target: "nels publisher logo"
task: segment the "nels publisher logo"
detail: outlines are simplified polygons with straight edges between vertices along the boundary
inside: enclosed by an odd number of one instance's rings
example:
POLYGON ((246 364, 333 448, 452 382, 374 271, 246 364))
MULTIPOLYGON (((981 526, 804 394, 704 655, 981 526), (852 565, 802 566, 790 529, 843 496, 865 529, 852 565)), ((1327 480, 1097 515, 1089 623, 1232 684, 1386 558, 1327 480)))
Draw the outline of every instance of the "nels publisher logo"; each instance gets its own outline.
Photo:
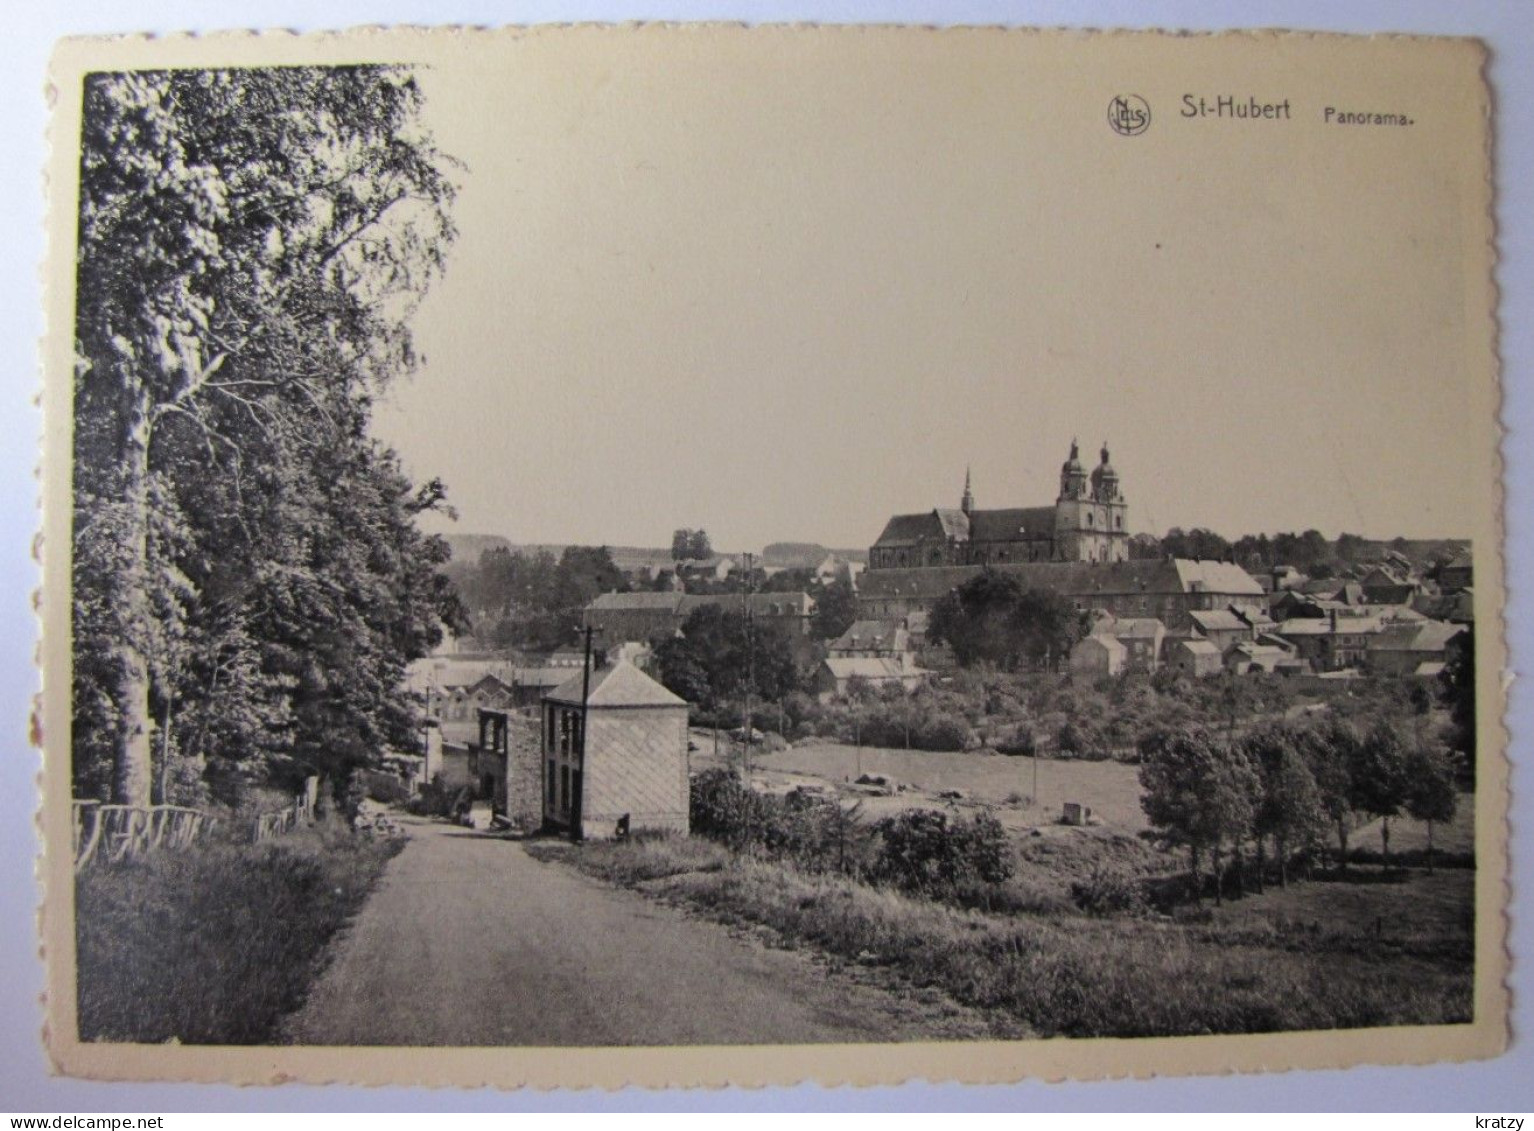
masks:
POLYGON ((1129 94, 1114 96, 1109 105, 1107 115, 1109 125, 1117 133, 1123 136, 1135 136, 1147 131, 1151 118, 1151 112, 1147 102, 1138 95, 1129 94))

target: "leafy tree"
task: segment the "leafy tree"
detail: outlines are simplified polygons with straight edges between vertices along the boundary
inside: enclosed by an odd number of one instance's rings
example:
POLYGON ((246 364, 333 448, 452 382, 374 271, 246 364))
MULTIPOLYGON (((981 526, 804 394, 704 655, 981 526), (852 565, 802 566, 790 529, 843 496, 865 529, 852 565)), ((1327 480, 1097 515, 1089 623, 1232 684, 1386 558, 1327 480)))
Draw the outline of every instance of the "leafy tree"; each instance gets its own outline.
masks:
POLYGON ((1141 805, 1162 842, 1189 848, 1191 873, 1197 887, 1201 857, 1208 851, 1214 868, 1217 899, 1223 891, 1225 846, 1236 850, 1252 829, 1261 788, 1257 772, 1241 746, 1222 743, 1200 727, 1156 731, 1141 742, 1141 805))
POLYGON ((834 640, 847 631, 857 619, 858 607, 856 593, 850 580, 845 577, 838 577, 829 583, 819 588, 815 595, 815 610, 811 620, 811 633, 815 638, 823 640, 834 640))
POLYGON ((1390 822, 1407 804, 1410 794, 1405 745, 1395 727, 1382 719, 1374 725, 1362 741, 1352 751, 1354 762, 1351 768, 1350 802, 1353 809, 1370 814, 1380 819, 1382 851, 1385 870, 1389 871, 1389 848, 1390 822))
POLYGON ((1230 543, 1217 533, 1203 528, 1195 528, 1186 532, 1175 526, 1161 540, 1162 553, 1176 558, 1217 560, 1225 558, 1232 550, 1230 543))
POLYGON ((1025 662, 1053 664, 1066 654, 1083 633, 1082 616, 1067 599, 1049 590, 1023 590, 1016 577, 987 569, 943 597, 934 608, 929 623, 929 635, 948 643, 962 667, 989 664, 1012 671, 1025 662))
POLYGON ((1275 724, 1253 730, 1245 740, 1246 752, 1260 774, 1261 794, 1254 822, 1257 839, 1260 876, 1262 867, 1264 837, 1272 837, 1279 866, 1281 884, 1287 884, 1287 867, 1291 846, 1309 842, 1328 822, 1314 778, 1299 748, 1294 729, 1287 724, 1275 724))
POLYGON ((1411 816, 1426 823, 1428 870, 1433 871, 1433 833, 1435 824, 1453 820, 1457 807, 1454 762, 1446 749, 1419 741, 1407 751, 1405 770, 1407 781, 1406 809, 1411 816))
POLYGON ((753 623, 741 611, 707 604, 694 610, 683 624, 680 637, 662 643, 656 650, 660 682, 677 694, 711 711, 750 694, 761 700, 778 701, 798 687, 798 676, 790 643, 775 631, 753 623))
MULTIPOLYGON (((74 422, 75 769, 77 782, 139 805, 152 800, 156 744, 162 765, 197 743, 232 742, 209 752, 230 760, 275 750, 293 758, 326 749, 326 738, 357 725, 354 747, 396 730, 408 707, 390 680, 405 661, 429 647, 457 607, 435 573, 446 547, 415 532, 413 514, 442 505, 440 484, 413 492, 388 453, 365 435, 372 395, 415 363, 407 319, 451 241, 449 164, 419 127, 420 91, 406 68, 363 66, 95 74, 85 80, 80 193, 74 422)), ((345 766, 344 752, 317 767, 345 766)))
POLYGON ((1440 690, 1449 707, 1452 725, 1451 746, 1461 754, 1473 782, 1476 760, 1476 702, 1475 642, 1472 628, 1466 632, 1461 645, 1451 649, 1440 677, 1440 690))
POLYGON ((1330 713, 1320 725, 1298 732, 1297 739, 1301 752, 1316 784, 1322 808, 1333 825, 1337 837, 1339 869, 1345 870, 1347 865, 1349 824, 1353 813, 1353 773, 1358 764, 1357 751, 1360 741, 1356 732, 1347 722, 1330 713))
POLYGON ((713 556, 711 542, 706 530, 698 529, 680 528, 674 531, 671 546, 671 553, 674 560, 705 560, 713 556))

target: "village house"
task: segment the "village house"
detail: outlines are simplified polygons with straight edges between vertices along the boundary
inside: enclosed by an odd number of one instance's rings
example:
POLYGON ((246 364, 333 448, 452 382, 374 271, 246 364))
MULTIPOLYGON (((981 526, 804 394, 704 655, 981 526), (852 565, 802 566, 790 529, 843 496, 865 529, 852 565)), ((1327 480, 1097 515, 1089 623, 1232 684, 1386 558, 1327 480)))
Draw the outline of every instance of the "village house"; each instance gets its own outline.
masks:
POLYGON ((1376 617, 1342 617, 1333 612, 1326 618, 1301 618, 1284 621, 1274 630, 1276 635, 1294 646, 1295 654, 1317 672, 1325 672, 1362 667, 1366 660, 1369 638, 1382 630, 1382 622, 1376 617))
POLYGON ((581 670, 544 698, 540 743, 543 767, 542 824, 577 838, 608 838, 642 830, 689 832, 688 704, 624 659, 588 674, 581 670))
POLYGON ((1449 561, 1440 566, 1437 572, 1437 579, 1440 589, 1447 594, 1473 587, 1473 562, 1470 552, 1461 552, 1449 561))
POLYGON ((919 687, 930 675, 927 671, 888 657, 827 657, 818 665, 810 678, 813 693, 823 702, 844 698, 860 684, 878 692, 895 686, 908 693, 919 687))
POLYGON ((909 630, 901 622, 871 620, 858 620, 827 647, 827 656, 833 658, 887 658, 908 664, 914 661, 914 651, 909 630))
POLYGON ((542 780, 538 720, 513 712, 481 709, 478 714, 478 740, 469 744, 471 776, 475 779, 477 796, 492 803, 493 811, 503 816, 512 828, 526 832, 536 831, 541 823, 542 780))
POLYGON ((1124 670, 1128 659, 1128 648, 1112 635, 1094 633, 1084 637, 1073 646, 1070 656, 1070 669, 1073 674, 1091 678, 1118 675, 1124 670))
POLYGON ((1222 658, 1220 650, 1206 638, 1193 636, 1168 637, 1164 647, 1164 663, 1169 667, 1191 677, 1202 677, 1215 674, 1222 670, 1222 658))
POLYGON ((1222 654, 1233 644, 1252 641, 1255 637, 1251 623, 1230 609, 1193 610, 1188 614, 1194 628, 1214 645, 1222 654))
POLYGON ((1300 674, 1309 669, 1307 663, 1292 650, 1274 645, 1260 644, 1246 639, 1231 643, 1221 654, 1221 663, 1225 669, 1239 675, 1255 672, 1267 673, 1300 674))
POLYGON ((1457 652, 1467 646, 1470 637, 1464 626, 1436 621, 1425 621, 1419 624, 1388 627, 1369 639, 1367 646, 1367 666, 1373 671, 1401 676, 1420 675, 1431 676, 1457 652))

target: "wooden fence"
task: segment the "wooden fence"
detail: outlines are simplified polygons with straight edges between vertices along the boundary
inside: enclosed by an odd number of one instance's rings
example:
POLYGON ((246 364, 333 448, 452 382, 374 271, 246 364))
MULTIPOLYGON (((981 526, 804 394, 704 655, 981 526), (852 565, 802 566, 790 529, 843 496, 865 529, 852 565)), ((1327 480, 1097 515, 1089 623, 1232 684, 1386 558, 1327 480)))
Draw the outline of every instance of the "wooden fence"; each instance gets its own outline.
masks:
MULTIPOLYGON (((172 805, 136 806, 77 799, 72 802, 74 872, 80 872, 93 861, 116 862, 155 848, 185 848, 211 829, 216 821, 199 809, 172 805)), ((313 819, 318 790, 318 778, 310 778, 291 804, 280 810, 256 816, 252 832, 253 840, 259 842, 280 836, 313 819)))
POLYGON ((318 794, 318 779, 313 777, 306 780, 304 790, 297 794, 293 803, 280 810, 259 815, 254 826, 253 839, 258 843, 290 832, 301 824, 312 821, 318 794))
POLYGON ((138 806, 102 803, 90 800, 74 800, 73 805, 73 849, 76 873, 94 860, 118 861, 154 847, 182 848, 190 844, 212 824, 201 810, 174 805, 138 806))

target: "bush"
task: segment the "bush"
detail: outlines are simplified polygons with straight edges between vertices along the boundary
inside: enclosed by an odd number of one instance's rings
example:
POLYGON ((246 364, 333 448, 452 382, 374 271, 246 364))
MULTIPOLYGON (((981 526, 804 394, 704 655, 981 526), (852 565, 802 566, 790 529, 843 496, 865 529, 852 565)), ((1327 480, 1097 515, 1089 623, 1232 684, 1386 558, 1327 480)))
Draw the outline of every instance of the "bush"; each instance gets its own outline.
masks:
POLYGON ((913 809, 882 820, 873 829, 881 844, 874 865, 874 876, 903 889, 942 898, 975 883, 998 885, 1011 877, 1014 869, 1011 846, 1002 825, 988 813, 977 814, 971 821, 949 820, 949 815, 939 810, 913 809))
POLYGON ((937 714, 929 717, 912 731, 912 744, 918 749, 929 751, 942 751, 961 752, 975 745, 977 741, 974 733, 962 717, 952 714, 937 714))
POLYGON ((1057 752, 1061 758, 1074 758, 1084 760, 1106 760, 1110 755, 1107 739, 1101 727, 1093 721, 1081 718, 1070 718, 1062 725, 1056 739, 1057 752))
POLYGON ((1078 908, 1092 914, 1136 913, 1144 910, 1146 903, 1140 880, 1134 873, 1124 868, 1108 864, 1098 864, 1087 879, 1074 881, 1070 888, 1072 900, 1078 908))
POLYGON ((692 831, 740 850, 759 848, 770 855, 789 860, 808 872, 836 871, 851 875, 862 874, 869 867, 869 834, 858 824, 856 807, 849 812, 834 800, 822 799, 798 790, 780 798, 751 791, 730 770, 714 769, 696 775, 691 785, 690 808, 692 831))
POLYGON ((1017 724, 1000 735, 995 742, 995 749, 1003 755, 1032 757, 1037 755, 1037 738, 1031 725, 1025 722, 1017 724))

